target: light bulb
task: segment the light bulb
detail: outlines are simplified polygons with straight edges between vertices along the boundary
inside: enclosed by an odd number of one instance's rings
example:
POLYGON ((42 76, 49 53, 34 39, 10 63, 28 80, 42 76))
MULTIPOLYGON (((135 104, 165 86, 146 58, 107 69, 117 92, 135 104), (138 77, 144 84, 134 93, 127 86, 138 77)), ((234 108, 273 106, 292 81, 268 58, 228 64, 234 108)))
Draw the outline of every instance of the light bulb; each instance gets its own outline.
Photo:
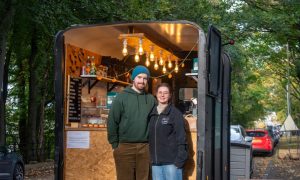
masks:
POLYGON ((169 61, 168 64, 168 68, 172 68, 172 66, 173 66, 171 61, 169 61))
POLYGON ((153 52, 150 52, 150 61, 154 61, 155 57, 153 52))
POLYGON ((182 69, 185 65, 183 62, 181 65, 182 69))
POLYGON ((143 47, 142 44, 142 38, 140 38, 139 41, 139 46, 138 51, 139 55, 143 55, 144 53, 143 47))
POLYGON ((158 70, 158 66, 159 67, 157 63, 157 61, 155 61, 154 68, 156 70, 158 70))
POLYGON ((123 42, 123 48, 122 52, 123 56, 129 55, 128 54, 127 45, 127 39, 124 39, 123 42))
POLYGON ((150 53, 146 52, 146 60, 145 65, 148 67, 150 64, 149 58, 149 54, 150 53))
POLYGON ((137 54, 135 54, 135 58, 134 56, 135 62, 139 62, 140 58, 139 60, 139 55, 137 54))
POLYGON ((172 74, 169 74, 168 77, 169 78, 171 79, 172 78, 172 74))
POLYGON ((150 65, 150 61, 148 60, 146 60, 145 64, 148 68, 150 65))
POLYGON ((123 56, 126 56, 128 53, 128 51, 126 47, 124 47, 122 51, 123 56))
POLYGON ((179 69, 177 63, 175 66, 174 72, 175 70, 175 74, 176 72, 177 74, 179 69))
POLYGON ((159 65, 162 65, 160 66, 164 65, 163 55, 163 51, 161 49, 159 53, 160 53, 159 65))
POLYGON ((163 66, 163 73, 166 73, 166 68, 167 67, 163 66))
POLYGON ((164 61, 162 57, 160 57, 159 64, 159 65, 163 66, 161 65, 164 65, 164 61))
POLYGON ((154 52, 154 48, 152 44, 150 47, 150 61, 154 61, 155 59, 154 52))

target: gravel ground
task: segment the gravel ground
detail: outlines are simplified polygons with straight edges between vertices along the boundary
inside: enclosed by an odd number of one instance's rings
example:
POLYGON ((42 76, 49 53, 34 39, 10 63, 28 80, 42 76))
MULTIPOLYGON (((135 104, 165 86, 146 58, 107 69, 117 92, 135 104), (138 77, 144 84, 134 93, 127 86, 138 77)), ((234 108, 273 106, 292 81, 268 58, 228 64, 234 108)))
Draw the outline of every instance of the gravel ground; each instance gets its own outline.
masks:
POLYGON ((54 178, 54 163, 53 161, 51 162, 47 162, 31 164, 26 164, 25 167, 25 179, 36 180, 53 180, 54 178))
MULTIPOLYGON (((292 160, 289 158, 278 158, 280 157, 276 151, 273 156, 269 157, 265 155, 257 155, 253 157, 253 170, 252 179, 274 179, 295 180, 300 180, 300 160, 292 160)), ((48 162, 32 164, 25 164, 25 179, 36 180, 54 180, 54 161, 48 162)))
POLYGON ((300 160, 293 160, 289 158, 279 158, 279 156, 277 150, 274 155, 272 157, 268 157, 265 155, 258 155, 254 156, 253 161, 254 165, 254 169, 252 177, 254 179, 274 179, 295 180, 299 180, 300 178, 300 160))

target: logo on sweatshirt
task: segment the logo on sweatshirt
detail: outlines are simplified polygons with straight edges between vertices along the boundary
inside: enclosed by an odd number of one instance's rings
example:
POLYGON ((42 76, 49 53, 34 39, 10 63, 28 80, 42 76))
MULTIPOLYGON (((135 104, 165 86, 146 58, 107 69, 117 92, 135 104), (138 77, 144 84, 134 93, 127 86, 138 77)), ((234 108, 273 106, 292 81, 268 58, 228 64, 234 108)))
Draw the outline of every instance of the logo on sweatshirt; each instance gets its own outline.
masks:
POLYGON ((168 124, 169 120, 169 118, 167 117, 162 118, 162 122, 161 120, 162 124, 168 124))

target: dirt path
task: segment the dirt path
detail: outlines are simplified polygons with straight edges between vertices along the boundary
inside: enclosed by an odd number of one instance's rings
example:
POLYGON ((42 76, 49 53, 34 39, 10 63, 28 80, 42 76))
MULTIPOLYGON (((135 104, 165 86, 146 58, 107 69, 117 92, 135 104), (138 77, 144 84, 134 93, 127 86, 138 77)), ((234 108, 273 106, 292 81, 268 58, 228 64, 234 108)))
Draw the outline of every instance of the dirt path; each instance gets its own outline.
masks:
POLYGON ((54 163, 53 161, 51 162, 47 162, 32 164, 26 164, 25 167, 25 179, 36 180, 53 180, 54 178, 54 163))
MULTIPOLYGON (((271 157, 265 155, 253 156, 253 170, 252 179, 274 179, 295 180, 300 180, 300 160, 292 160, 288 158, 280 159, 277 152, 271 157)), ((29 164, 25 164, 25 179, 36 180, 54 180, 54 162, 43 162, 45 163, 29 164)))
POLYGON ((256 156, 254 156, 253 160, 254 166, 252 178, 255 179, 274 179, 295 180, 299 180, 300 178, 300 160, 292 160, 288 158, 280 159, 277 152, 275 152, 275 154, 271 157, 267 157, 262 155, 256 156))

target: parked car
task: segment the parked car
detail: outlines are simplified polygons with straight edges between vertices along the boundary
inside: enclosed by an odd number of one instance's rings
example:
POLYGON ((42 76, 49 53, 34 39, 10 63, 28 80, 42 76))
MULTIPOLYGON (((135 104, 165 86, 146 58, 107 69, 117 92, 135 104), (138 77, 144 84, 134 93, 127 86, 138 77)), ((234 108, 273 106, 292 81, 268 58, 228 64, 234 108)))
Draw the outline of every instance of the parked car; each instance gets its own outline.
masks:
POLYGON ((24 178, 24 162, 21 155, 17 154, 16 152, 10 151, 7 147, 3 146, 0 146, 0 179, 6 179, 23 180, 24 178))
POLYGON ((244 129, 241 125, 231 125, 230 128, 230 141, 233 142, 238 143, 242 143, 251 142, 252 141, 252 137, 248 136, 247 135, 244 129))
POLYGON ((267 126, 267 128, 271 135, 273 139, 275 147, 278 143, 280 138, 280 129, 279 129, 275 126, 267 126))
POLYGON ((272 155, 274 151, 274 143, 271 135, 269 131, 264 129, 260 130, 257 129, 253 130, 246 130, 247 135, 253 137, 252 144, 252 148, 254 153, 267 153, 270 155, 272 155))

